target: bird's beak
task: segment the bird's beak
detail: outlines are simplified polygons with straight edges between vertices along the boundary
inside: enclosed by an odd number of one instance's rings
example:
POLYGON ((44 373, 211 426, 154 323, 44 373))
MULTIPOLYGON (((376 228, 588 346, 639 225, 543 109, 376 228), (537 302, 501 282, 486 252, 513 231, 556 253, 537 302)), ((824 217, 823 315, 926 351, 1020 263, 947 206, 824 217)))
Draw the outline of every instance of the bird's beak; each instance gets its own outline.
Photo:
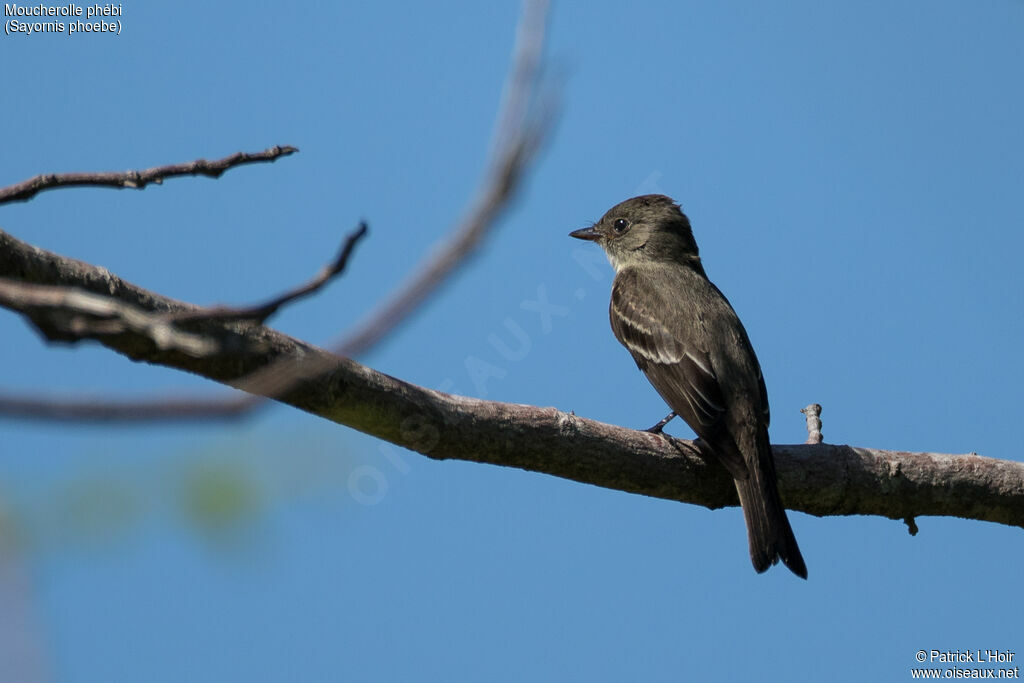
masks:
POLYGON ((599 232, 593 227, 587 227, 570 232, 569 236, 579 239, 593 241, 598 240, 601 236, 599 232))

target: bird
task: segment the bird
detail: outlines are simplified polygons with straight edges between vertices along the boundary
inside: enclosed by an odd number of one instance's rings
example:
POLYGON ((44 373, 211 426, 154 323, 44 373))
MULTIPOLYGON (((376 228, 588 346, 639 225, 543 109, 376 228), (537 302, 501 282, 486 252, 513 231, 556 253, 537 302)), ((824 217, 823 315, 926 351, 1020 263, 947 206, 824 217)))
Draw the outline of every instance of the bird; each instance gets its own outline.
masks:
POLYGON ((698 436, 697 445, 726 468, 734 480, 746 523, 751 561, 758 574, 780 561, 799 577, 807 579, 807 569, 780 498, 768 431, 770 414, 767 392, 760 366, 744 326, 726 298, 706 275, 688 217, 671 197, 652 193, 627 199, 608 210, 598 222, 570 233, 571 237, 596 242, 605 252, 615 272, 608 311, 613 333, 673 412, 649 430, 657 433, 678 414, 698 436))

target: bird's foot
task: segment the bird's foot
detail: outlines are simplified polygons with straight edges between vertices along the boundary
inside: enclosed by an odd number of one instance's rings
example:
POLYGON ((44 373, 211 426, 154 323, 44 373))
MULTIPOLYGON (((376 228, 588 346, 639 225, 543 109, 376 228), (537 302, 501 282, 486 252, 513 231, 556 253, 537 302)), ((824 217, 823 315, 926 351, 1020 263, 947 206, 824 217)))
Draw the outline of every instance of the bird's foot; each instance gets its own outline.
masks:
POLYGON ((653 434, 661 434, 664 428, 671 420, 677 416, 677 413, 673 411, 655 425, 650 428, 645 430, 646 431, 653 434))

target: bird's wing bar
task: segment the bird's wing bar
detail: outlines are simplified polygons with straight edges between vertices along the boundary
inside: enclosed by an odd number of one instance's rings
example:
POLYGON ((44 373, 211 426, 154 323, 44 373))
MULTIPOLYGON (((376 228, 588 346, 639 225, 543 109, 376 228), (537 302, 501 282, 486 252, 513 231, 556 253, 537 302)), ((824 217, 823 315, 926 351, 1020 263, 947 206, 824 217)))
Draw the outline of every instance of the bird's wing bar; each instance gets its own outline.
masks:
POLYGON ((610 308, 611 326, 616 337, 629 351, 638 365, 658 392, 674 411, 706 442, 717 445, 714 451, 735 479, 746 479, 748 472, 742 454, 723 428, 727 405, 708 353, 687 343, 684 330, 671 330, 661 322, 663 303, 655 293, 652 297, 636 297, 636 282, 630 273, 620 273, 613 287, 610 308))
POLYGON ((725 404, 716 375, 707 354, 687 347, 686 341, 662 324, 654 308, 658 302, 646 302, 637 297, 624 294, 618 282, 613 289, 610 310, 611 325, 615 336, 630 352, 634 359, 669 405, 681 415, 700 436, 702 431, 714 431, 725 411, 725 404))
POLYGON ((656 318, 634 302, 621 295, 616 296, 617 288, 612 288, 610 310, 611 330, 629 351, 637 365, 657 391, 671 407, 702 440, 716 444, 715 453, 735 479, 745 479, 749 475, 742 455, 724 429, 725 399, 708 354, 686 348, 656 318))

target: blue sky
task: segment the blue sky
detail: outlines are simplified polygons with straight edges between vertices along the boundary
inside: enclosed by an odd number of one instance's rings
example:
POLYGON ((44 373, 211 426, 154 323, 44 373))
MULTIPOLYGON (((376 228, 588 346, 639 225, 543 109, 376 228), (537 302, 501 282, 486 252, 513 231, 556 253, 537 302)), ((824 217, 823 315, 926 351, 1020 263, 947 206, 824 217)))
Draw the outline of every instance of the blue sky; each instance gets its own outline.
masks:
MULTIPOLYGON (((908 678, 917 649, 1023 649, 1019 615, 1020 529, 956 519, 919 517, 917 537, 889 519, 790 516, 811 574, 805 583, 779 567, 761 576, 751 571, 740 510, 709 511, 504 468, 432 461, 283 407, 241 424, 133 427, 0 423, 0 498, 5 544, 2 579, 5 676, 35 680, 851 680, 908 678), (377 490, 351 486, 354 474, 372 472, 377 490)), ((707 271, 740 313, 761 360, 773 409, 772 442, 804 441, 803 405, 820 402, 826 441, 868 447, 1022 458, 1015 414, 1024 380, 1020 255, 1024 222, 1024 3, 1004 0, 987 3, 557 3, 551 16, 547 64, 562 86, 562 117, 518 202, 476 259, 407 325, 363 360, 411 382, 497 400, 547 405, 617 424, 647 428, 665 408, 609 331, 606 309, 612 270, 601 263, 596 279, 574 256, 587 246, 566 236, 624 198, 653 190, 676 197, 691 218, 707 271), (514 344, 509 323, 527 332, 527 352, 503 358, 490 337, 514 344), (540 292, 565 310, 546 326, 527 306, 540 292), (488 362, 499 376, 474 383, 466 359, 488 362)), ((370 311, 446 233, 479 182, 514 34, 516 3, 311 3, 294 10, 278 3, 126 3, 121 36, 0 36, 5 130, 0 185, 45 172, 139 168, 290 143, 302 152, 273 165, 235 169, 218 180, 180 178, 141 192, 66 190, 0 209, 0 226, 22 240, 102 266, 151 290, 198 303, 255 301, 305 279, 333 254, 343 234, 364 217, 372 229, 343 278, 273 320, 275 328, 324 344, 370 311)), ((98 348, 48 348, 15 315, 0 315, 3 389, 125 396, 224 390, 199 378, 137 364, 98 348)))

